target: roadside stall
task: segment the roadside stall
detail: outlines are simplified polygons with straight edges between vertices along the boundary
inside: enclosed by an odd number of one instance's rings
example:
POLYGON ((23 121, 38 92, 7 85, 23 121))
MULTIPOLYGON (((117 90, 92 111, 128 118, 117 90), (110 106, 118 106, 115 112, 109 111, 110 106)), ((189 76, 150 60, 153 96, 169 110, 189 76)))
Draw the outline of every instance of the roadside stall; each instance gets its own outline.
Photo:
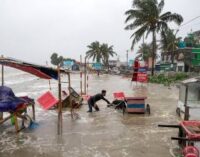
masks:
MULTIPOLYGON (((61 84, 63 83, 67 83, 68 85, 68 89, 69 93, 67 97, 67 102, 71 108, 71 115, 73 119, 74 114, 74 110, 72 102, 72 98, 74 94, 74 92, 71 87, 70 71, 68 71, 61 69, 60 69, 59 65, 57 69, 56 69, 44 66, 34 64, 11 58, 0 57, 0 63, 2 66, 2 77, 1 75, 2 81, 2 89, 5 85, 4 84, 4 66, 15 68, 34 75, 42 79, 46 79, 48 80, 53 79, 58 80, 58 100, 53 102, 54 103, 50 102, 51 103, 48 107, 55 105, 57 106, 58 114, 58 134, 62 134, 62 122, 63 102, 61 94, 62 92, 62 88, 61 84), (61 82, 61 74, 63 75, 67 75, 67 81, 65 81, 61 82)), ((14 116, 15 120, 16 131, 20 130, 17 123, 17 118, 24 118, 18 113, 22 113, 25 112, 27 105, 22 108, 24 112, 18 112, 18 108, 21 103, 17 104, 16 103, 12 111, 10 108, 5 109, 5 107, 0 110, 1 114, 0 120, 0 124, 2 124, 9 119, 12 116, 6 117, 3 116, 3 112, 7 112, 14 116)), ((35 114, 34 103, 31 103, 31 104, 33 108, 33 119, 35 119, 35 114)), ((45 101, 48 102, 51 97, 46 97, 45 101)), ((6 105, 2 102, 0 102, 0 106, 6 105)), ((50 104, 46 103, 46 106, 50 104)), ((34 102, 34 101, 35 100, 31 101, 34 102)), ((14 98, 14 93, 13 96, 14 98)))
POLYGON ((200 77, 194 77, 196 78, 192 78, 182 81, 179 87, 179 98, 176 111, 179 116, 186 120, 193 119, 200 119, 199 113, 200 111, 200 77))

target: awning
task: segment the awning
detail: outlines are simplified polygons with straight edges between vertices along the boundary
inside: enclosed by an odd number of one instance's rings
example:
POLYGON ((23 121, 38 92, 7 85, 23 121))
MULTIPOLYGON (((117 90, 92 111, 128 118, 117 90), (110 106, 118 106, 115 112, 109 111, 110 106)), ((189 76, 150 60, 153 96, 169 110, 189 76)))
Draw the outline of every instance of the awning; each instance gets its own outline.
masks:
POLYGON ((186 85, 192 83, 200 83, 200 76, 196 77, 188 79, 187 79, 181 82, 181 83, 186 85))
MULTIPOLYGON (((57 81, 58 77, 58 73, 57 69, 44 66, 34 64, 22 61, 16 59, 0 57, 0 64, 14 68, 21 70, 34 75, 40 78, 45 79, 56 79, 57 81)), ((61 68, 61 73, 69 73, 67 72, 62 69, 61 68)))

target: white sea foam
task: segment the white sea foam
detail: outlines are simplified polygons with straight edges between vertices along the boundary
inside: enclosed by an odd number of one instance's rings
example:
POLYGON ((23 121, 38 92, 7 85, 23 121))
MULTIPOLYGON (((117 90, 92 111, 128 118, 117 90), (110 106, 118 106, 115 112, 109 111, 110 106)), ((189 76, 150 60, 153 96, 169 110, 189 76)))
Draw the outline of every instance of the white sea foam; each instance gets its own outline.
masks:
POLYGON ((15 96, 19 97, 24 96, 28 96, 28 93, 26 92, 18 92, 20 93, 15 93, 15 96))
POLYGON ((27 82, 30 82, 37 79, 34 77, 30 77, 32 78, 22 78, 9 80, 5 80, 5 85, 9 85, 8 86, 10 85, 19 84, 27 82))

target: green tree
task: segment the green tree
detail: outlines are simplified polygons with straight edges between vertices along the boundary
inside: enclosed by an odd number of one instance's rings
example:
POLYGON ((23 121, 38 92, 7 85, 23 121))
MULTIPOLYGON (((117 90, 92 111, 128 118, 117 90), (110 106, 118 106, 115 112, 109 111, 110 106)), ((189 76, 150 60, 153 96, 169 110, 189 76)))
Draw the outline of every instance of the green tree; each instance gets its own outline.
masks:
POLYGON ((59 56, 58 59, 58 65, 63 66, 63 56, 59 56))
POLYGON ((148 61, 148 58, 151 57, 152 57, 152 45, 150 44, 145 43, 141 44, 141 46, 139 48, 138 52, 137 52, 141 57, 142 55, 142 57, 144 61, 148 61))
POLYGON ((86 57, 88 58, 92 58, 93 61, 96 60, 96 62, 100 63, 102 59, 101 46, 99 42, 98 41, 94 41, 96 42, 93 42, 89 45, 87 46, 89 50, 86 52, 86 57))
POLYGON ((159 4, 157 0, 134 0, 132 5, 132 9, 129 10, 125 12, 125 16, 126 14, 127 16, 125 23, 131 22, 124 28, 127 30, 135 30, 135 31, 131 36, 133 39, 131 48, 133 49, 134 45, 144 36, 148 37, 147 36, 151 33, 152 33, 152 39, 153 43, 152 50, 152 75, 154 75, 154 64, 156 53, 156 33, 158 33, 163 30, 167 30, 168 28, 168 22, 172 22, 172 21, 179 25, 180 25, 183 20, 182 16, 178 14, 174 13, 168 12, 161 14, 164 6, 164 0, 161 0, 159 4))
POLYGON ((174 61, 174 56, 175 56, 177 51, 176 51, 178 48, 178 44, 181 39, 181 37, 176 37, 178 31, 174 32, 176 31, 170 29, 163 31, 161 33, 161 48, 164 54, 165 53, 171 55, 171 61, 173 65, 174 61))
POLYGON ((105 44, 105 43, 101 45, 100 50, 102 54, 102 60, 105 67, 106 65, 109 70, 109 61, 108 63, 110 56, 114 57, 112 56, 117 55, 115 51, 114 53, 113 46, 108 46, 108 44, 105 44))
POLYGON ((100 44, 97 40, 96 42, 92 42, 91 44, 87 46, 89 49, 86 53, 86 57, 88 58, 92 58, 93 62, 94 61, 96 60, 97 63, 99 63, 103 62, 104 65, 108 67, 108 61, 110 56, 112 56, 116 55, 116 54, 113 49, 113 46, 109 46, 108 44, 104 44, 106 43, 100 44))
POLYGON ((57 61, 58 55, 57 53, 53 53, 51 56, 51 64, 56 65, 58 65, 58 59, 57 61))
POLYGON ((63 57, 61 56, 59 56, 59 58, 57 53, 53 53, 51 56, 51 62, 54 66, 55 65, 63 64, 63 57))

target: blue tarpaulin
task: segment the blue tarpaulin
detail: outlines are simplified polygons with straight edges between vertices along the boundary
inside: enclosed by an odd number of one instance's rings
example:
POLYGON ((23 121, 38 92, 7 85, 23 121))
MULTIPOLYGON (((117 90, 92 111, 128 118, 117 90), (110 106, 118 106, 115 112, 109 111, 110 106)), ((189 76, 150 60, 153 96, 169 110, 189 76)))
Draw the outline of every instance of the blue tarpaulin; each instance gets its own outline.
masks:
POLYGON ((0 112, 6 112, 15 111, 17 107, 21 104, 25 103, 26 101, 18 97, 16 97, 11 88, 4 86, 0 86, 0 112))

